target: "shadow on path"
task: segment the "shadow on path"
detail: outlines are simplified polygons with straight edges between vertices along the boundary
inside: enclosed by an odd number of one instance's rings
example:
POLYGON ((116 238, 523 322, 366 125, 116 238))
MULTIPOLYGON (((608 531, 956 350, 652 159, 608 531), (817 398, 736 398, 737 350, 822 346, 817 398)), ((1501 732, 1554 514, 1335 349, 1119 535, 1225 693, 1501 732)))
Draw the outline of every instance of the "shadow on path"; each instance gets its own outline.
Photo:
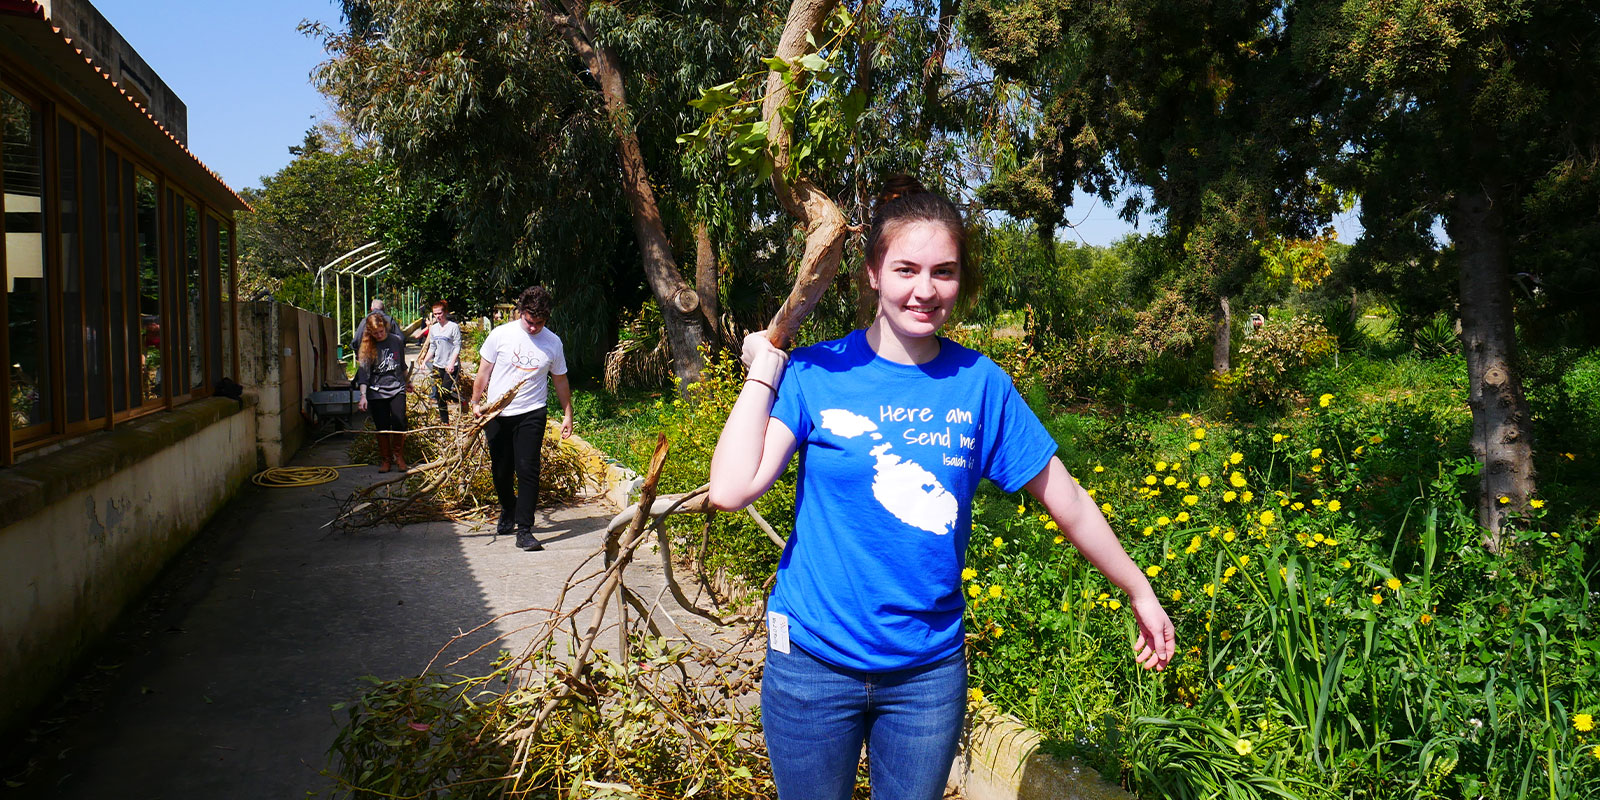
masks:
MULTIPOLYGON (((393 678, 419 673, 453 634, 482 624, 497 613, 552 606, 567 574, 600 545, 613 510, 598 500, 546 511, 543 553, 525 553, 482 523, 435 523, 343 533, 324 529, 342 495, 378 478, 375 468, 344 469, 338 482, 305 488, 247 489, 213 519, 70 682, 64 701, 46 712, 5 758, 6 797, 147 800, 293 798, 328 789, 326 753, 342 721, 329 708, 360 693, 365 675, 393 678)), ((339 437, 301 451, 295 465, 344 464, 348 438, 339 437)), ((498 648, 493 647, 446 672, 483 672, 498 648)), ((509 634, 527 623, 514 619, 502 622, 495 633, 509 634)))

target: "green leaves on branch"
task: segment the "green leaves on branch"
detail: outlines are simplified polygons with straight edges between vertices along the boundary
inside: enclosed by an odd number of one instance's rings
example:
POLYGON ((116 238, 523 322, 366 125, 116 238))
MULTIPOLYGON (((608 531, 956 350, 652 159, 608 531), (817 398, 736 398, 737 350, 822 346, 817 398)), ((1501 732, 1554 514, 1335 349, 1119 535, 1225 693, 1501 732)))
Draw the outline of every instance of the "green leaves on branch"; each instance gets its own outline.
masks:
POLYGON ((789 132, 790 148, 786 176, 792 179, 802 174, 825 172, 842 166, 852 146, 856 126, 867 105, 867 93, 853 87, 845 66, 846 43, 856 24, 848 11, 841 6, 829 20, 827 41, 819 45, 811 33, 806 36, 812 51, 790 62, 775 56, 761 59, 765 70, 751 72, 725 83, 706 88, 688 104, 707 115, 701 126, 677 136, 677 142, 693 151, 723 153, 732 169, 753 172, 762 181, 770 176, 776 164, 775 145, 780 140, 762 114, 769 74, 779 76, 786 101, 778 111, 778 120, 789 132))

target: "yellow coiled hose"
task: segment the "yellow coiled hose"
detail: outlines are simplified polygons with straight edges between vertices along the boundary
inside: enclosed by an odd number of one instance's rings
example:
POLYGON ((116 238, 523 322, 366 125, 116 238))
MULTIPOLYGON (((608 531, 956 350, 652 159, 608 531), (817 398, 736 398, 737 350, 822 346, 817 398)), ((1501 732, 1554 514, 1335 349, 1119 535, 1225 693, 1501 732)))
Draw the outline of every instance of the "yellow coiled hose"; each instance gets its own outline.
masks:
POLYGON ((349 464, 337 466, 314 466, 269 468, 252 476, 252 482, 257 485, 271 488, 304 487, 328 483, 338 479, 340 469, 369 466, 365 464, 349 464))

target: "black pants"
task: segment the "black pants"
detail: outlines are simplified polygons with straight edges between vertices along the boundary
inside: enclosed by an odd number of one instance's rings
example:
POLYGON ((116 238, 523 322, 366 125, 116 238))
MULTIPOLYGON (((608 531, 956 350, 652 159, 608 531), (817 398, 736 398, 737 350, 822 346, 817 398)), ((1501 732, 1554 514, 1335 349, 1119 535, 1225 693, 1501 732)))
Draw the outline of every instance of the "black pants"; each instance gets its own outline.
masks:
POLYGON ((434 382, 432 395, 437 405, 441 421, 445 423, 449 423, 449 406, 459 401, 459 396, 457 392, 460 370, 459 363, 454 370, 448 371, 437 366, 432 367, 434 382))
POLYGON ((502 515, 510 515, 517 529, 530 528, 534 525, 538 496, 541 448, 547 421, 547 408, 538 409, 513 416, 500 415, 489 421, 484 428, 491 460, 492 479, 502 508, 502 515))

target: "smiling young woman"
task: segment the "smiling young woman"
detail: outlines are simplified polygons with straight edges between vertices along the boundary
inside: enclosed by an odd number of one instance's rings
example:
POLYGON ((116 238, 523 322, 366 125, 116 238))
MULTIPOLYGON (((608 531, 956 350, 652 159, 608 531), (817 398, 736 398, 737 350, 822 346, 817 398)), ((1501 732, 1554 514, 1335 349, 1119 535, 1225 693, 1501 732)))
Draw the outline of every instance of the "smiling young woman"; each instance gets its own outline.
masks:
POLYGON ((1173 627, 1141 570, 1128 557, 1097 507, 1055 456, 1056 444, 995 362, 937 334, 979 283, 960 214, 949 201, 908 178, 896 178, 878 205, 866 244, 859 284, 874 313, 868 328, 785 355, 761 331, 746 338, 743 353, 750 374, 719 439, 710 470, 710 500, 721 509, 741 509, 768 490, 795 454, 801 452, 795 526, 781 559, 767 617, 769 644, 762 688, 762 721, 780 800, 844 800, 850 796, 863 743, 867 746, 873 797, 877 800, 934 800, 942 795, 965 715, 966 675, 960 582, 971 525, 971 499, 984 477, 1010 492, 1025 488, 1037 497, 1078 549, 1128 595, 1140 630, 1134 657, 1147 668, 1163 668, 1174 651, 1173 627))

